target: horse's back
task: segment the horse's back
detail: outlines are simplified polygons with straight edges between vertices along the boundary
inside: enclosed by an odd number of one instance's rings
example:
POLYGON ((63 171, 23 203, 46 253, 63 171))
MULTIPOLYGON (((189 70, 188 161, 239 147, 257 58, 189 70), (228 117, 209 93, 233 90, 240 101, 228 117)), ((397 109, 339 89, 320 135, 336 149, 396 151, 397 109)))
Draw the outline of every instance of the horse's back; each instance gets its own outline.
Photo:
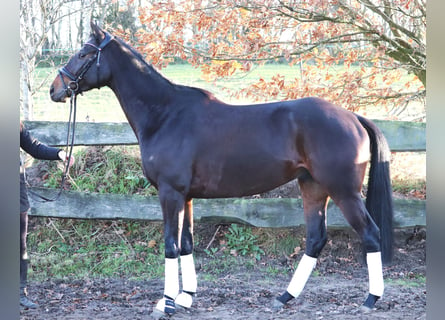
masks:
POLYGON ((355 157, 358 149, 364 147, 369 149, 369 140, 367 132, 360 122, 355 114, 320 98, 311 97, 294 100, 266 104, 262 104, 251 107, 252 114, 256 113, 254 108, 258 108, 258 113, 264 115, 257 125, 264 127, 268 133, 278 137, 284 141, 290 138, 298 149, 298 153, 313 154, 315 157, 322 156, 326 157, 328 152, 340 152, 345 156, 355 157))

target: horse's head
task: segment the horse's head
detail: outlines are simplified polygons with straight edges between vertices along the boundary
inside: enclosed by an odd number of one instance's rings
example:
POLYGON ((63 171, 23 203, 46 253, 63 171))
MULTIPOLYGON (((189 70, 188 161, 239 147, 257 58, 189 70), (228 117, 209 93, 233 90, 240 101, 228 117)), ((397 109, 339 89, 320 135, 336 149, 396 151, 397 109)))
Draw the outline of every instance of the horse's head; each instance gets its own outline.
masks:
POLYGON ((71 57, 67 64, 59 70, 59 73, 51 85, 50 90, 51 99, 56 102, 63 102, 73 94, 77 94, 95 88, 99 88, 107 84, 111 76, 110 65, 105 58, 106 53, 103 53, 105 47, 113 40, 112 36, 104 31, 95 24, 91 22, 91 35, 89 39, 81 49, 71 57))

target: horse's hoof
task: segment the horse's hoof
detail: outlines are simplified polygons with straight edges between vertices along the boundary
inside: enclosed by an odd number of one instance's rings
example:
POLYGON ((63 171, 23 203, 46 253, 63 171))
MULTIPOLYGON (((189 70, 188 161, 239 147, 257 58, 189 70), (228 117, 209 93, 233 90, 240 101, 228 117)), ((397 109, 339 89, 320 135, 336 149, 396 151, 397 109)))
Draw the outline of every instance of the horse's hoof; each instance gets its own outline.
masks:
POLYGON ((380 298, 381 297, 369 293, 369 294, 366 300, 360 309, 362 313, 369 313, 371 312, 376 309, 374 308, 375 304, 380 298))
POLYGON ((158 320, 163 319, 167 319, 168 315, 161 311, 155 308, 154 308, 152 313, 150 314, 150 318, 153 319, 158 320))
POLYGON ((372 312, 374 309, 364 305, 363 304, 360 308, 361 313, 367 314, 372 312))
POLYGON ((281 309, 286 305, 277 299, 274 299, 272 305, 272 310, 276 312, 281 310, 281 309))
POLYGON ((177 308, 185 309, 189 309, 192 305, 193 301, 193 298, 191 294, 185 292, 181 292, 176 298, 175 300, 175 304, 177 308))
POLYGON ((165 297, 158 301, 158 302, 151 315, 154 319, 160 319, 164 317, 172 316, 175 312, 176 310, 174 301, 165 297))

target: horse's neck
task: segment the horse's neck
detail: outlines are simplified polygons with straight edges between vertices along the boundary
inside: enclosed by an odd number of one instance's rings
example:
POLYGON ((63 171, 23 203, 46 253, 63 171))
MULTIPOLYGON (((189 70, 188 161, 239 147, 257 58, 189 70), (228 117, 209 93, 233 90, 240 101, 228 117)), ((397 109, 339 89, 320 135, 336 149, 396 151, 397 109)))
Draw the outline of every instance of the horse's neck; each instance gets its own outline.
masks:
POLYGON ((122 57, 114 67, 113 74, 113 78, 109 85, 116 95, 126 116, 136 135, 143 131, 154 131, 161 124, 167 110, 166 109, 170 99, 174 95, 170 94, 175 86, 150 67, 136 57, 127 54, 122 57))

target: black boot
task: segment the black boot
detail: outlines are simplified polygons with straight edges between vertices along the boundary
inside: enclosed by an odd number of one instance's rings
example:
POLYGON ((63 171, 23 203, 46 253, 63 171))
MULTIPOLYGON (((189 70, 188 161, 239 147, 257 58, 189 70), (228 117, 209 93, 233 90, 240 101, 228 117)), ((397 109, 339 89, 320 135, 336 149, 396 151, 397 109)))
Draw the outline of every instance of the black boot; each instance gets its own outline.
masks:
POLYGON ((33 309, 37 308, 37 304, 28 299, 27 294, 27 277, 28 265, 28 261, 23 259, 20 259, 20 305, 26 308, 33 309))

